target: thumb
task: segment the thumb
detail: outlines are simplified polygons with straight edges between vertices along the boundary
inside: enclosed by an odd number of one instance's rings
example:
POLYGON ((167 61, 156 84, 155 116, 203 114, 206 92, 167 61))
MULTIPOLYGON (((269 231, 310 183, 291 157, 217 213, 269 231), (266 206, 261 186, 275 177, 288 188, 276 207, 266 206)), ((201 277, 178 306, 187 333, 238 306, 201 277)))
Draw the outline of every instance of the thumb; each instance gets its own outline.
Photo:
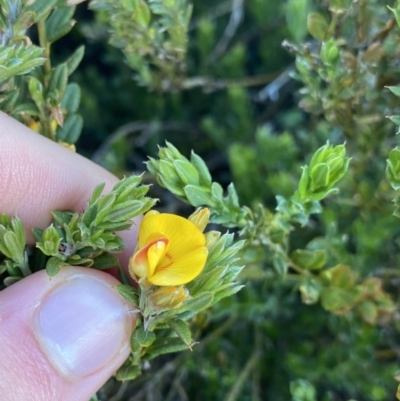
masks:
POLYGON ((0 292, 0 391, 3 400, 11 401, 18 400, 46 401, 50 400, 69 401, 87 401, 121 365, 129 354, 129 339, 135 318, 128 312, 129 306, 113 287, 119 282, 108 274, 93 269, 69 267, 64 269, 56 276, 50 279, 43 270, 28 277, 0 292))

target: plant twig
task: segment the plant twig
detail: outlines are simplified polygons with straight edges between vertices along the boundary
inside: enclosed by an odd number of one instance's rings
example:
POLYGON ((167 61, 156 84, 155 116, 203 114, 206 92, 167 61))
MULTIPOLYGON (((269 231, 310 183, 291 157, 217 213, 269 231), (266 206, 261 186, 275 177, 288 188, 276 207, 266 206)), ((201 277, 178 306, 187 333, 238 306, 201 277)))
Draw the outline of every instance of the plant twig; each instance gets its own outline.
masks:
POLYGON ((128 387, 129 382, 128 381, 124 381, 120 386, 116 394, 109 398, 108 401, 120 401, 124 395, 124 394, 128 387))
POLYGON ((200 25, 202 21, 208 20, 210 21, 218 18, 227 14, 231 11, 232 8, 231 1, 229 0, 217 5, 217 6, 211 9, 204 15, 199 18, 198 18, 191 22, 191 23, 188 30, 189 32, 195 30, 200 25))
POLYGON ((224 89, 230 87, 236 86, 245 87, 258 86, 270 82, 276 78, 276 74, 263 74, 260 75, 236 79, 230 79, 226 80, 222 79, 217 79, 210 77, 193 77, 185 79, 182 83, 181 89, 188 90, 199 87, 204 87, 204 91, 208 93, 215 91, 224 89))
POLYGON ((244 10, 244 0, 232 0, 232 10, 229 22, 225 30, 223 35, 220 39, 212 52, 209 57, 208 63, 211 64, 215 62, 219 58, 223 55, 236 32, 243 18, 244 10))
POLYGON ((257 363, 259 358, 259 352, 258 347, 253 353, 240 373, 235 383, 228 394, 224 401, 236 401, 238 398, 247 379, 253 370, 257 363))
POLYGON ((292 79, 290 75, 293 71, 293 67, 291 66, 284 70, 277 78, 272 81, 254 96, 254 100, 260 102, 264 102, 269 99, 272 101, 278 100, 279 96, 279 92, 282 88, 284 86, 292 79))
POLYGON ((46 19, 48 18, 41 18, 43 19, 39 20, 37 26, 38 30, 39 42, 40 46, 44 49, 44 58, 46 59, 44 65, 45 73, 48 74, 51 72, 50 50, 50 43, 48 43, 46 35, 46 19))
POLYGON ((198 346, 194 348, 194 352, 201 349, 206 345, 213 341, 217 338, 221 337, 223 333, 229 329, 237 320, 239 316, 233 315, 221 325, 220 325, 213 331, 203 339, 199 342, 198 346))
POLYGON ((157 132, 164 131, 193 131, 194 127, 188 124, 177 122, 169 122, 165 123, 142 121, 134 121, 136 122, 131 122, 120 127, 110 135, 107 138, 94 153, 91 160, 96 163, 100 164, 103 158, 107 153, 112 145, 119 140, 130 135, 140 132, 135 142, 137 146, 142 146, 147 142, 149 138, 157 132))

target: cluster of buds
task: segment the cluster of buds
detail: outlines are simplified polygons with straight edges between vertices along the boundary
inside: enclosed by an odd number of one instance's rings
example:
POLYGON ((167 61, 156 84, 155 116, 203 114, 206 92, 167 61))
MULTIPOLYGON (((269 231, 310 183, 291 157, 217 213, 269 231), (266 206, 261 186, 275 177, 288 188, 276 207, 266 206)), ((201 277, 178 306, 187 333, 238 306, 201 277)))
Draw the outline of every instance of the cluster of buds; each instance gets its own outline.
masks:
POLYGON ((328 195, 337 192, 335 185, 345 174, 348 168, 350 158, 346 157, 346 151, 344 145, 333 146, 328 143, 316 151, 311 160, 309 166, 304 166, 302 175, 299 184, 298 189, 294 197, 294 201, 301 203, 316 201, 320 201, 328 195))

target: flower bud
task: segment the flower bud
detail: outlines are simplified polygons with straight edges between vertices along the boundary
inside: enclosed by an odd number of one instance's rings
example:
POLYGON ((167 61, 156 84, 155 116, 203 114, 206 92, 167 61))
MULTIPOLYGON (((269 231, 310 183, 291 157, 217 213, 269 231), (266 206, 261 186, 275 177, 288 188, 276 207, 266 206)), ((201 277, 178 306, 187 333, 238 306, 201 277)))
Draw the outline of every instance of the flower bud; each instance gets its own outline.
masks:
POLYGON ((331 192, 335 191, 334 186, 346 173, 350 159, 346 157, 346 153, 344 145, 333 146, 328 143, 326 145, 317 150, 310 161, 310 165, 303 168, 303 173, 299 185, 298 191, 296 195, 297 199, 301 201, 318 201, 326 197, 331 192))
POLYGON ((180 307, 189 296, 188 291, 183 287, 162 287, 157 289, 151 293, 148 300, 149 306, 155 309, 163 309, 161 310, 170 309, 175 309, 180 307))
POLYGON ((209 221, 210 217, 210 212, 208 208, 198 208, 193 214, 189 216, 188 220, 195 224, 201 232, 205 232, 204 231, 209 221))
POLYGON ((339 50, 334 40, 330 39, 331 40, 322 43, 321 51, 320 55, 322 60, 324 64, 332 66, 335 66, 338 62, 340 57, 339 50))

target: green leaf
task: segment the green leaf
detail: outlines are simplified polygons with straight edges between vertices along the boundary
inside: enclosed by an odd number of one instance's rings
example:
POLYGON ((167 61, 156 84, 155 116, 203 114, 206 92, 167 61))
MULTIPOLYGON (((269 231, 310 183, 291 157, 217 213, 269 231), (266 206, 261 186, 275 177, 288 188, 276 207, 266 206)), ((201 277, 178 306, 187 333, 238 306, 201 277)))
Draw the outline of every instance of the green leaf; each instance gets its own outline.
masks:
POLYGON ((183 188, 179 185, 174 184, 169 181, 162 175, 158 175, 157 178, 158 183, 163 187, 167 189, 173 194, 176 196, 181 198, 185 196, 185 193, 183 188))
POLYGON ((39 110, 42 110, 44 106, 44 88, 41 82, 36 78, 32 76, 29 80, 28 86, 29 92, 32 98, 39 110))
POLYGON ((34 227, 33 229, 32 227, 32 232, 37 243, 38 242, 42 242, 43 240, 43 234, 44 230, 34 227))
POLYGON ((196 169, 194 167, 190 162, 181 160, 176 160, 172 163, 177 173, 182 181, 184 185, 191 184, 195 185, 199 185, 199 176, 196 169))
POLYGON ((71 75, 76 69, 79 65, 82 59, 83 59, 85 48, 84 46, 80 46, 80 47, 76 49, 74 53, 69 57, 65 63, 66 63, 68 71, 68 75, 71 75))
POLYGON ((81 133, 83 126, 83 121, 82 117, 78 114, 69 114, 65 120, 63 127, 60 127, 57 132, 57 139, 68 143, 73 144, 77 141, 81 133))
POLYGON ((321 303, 324 309, 331 312, 339 314, 344 314, 353 307, 356 299, 356 293, 350 289, 348 290, 334 287, 330 287, 323 290, 321 296, 321 303))
POLYGON ((189 347, 190 347, 193 341, 190 329, 187 323, 180 319, 176 319, 178 320, 172 320, 168 321, 168 324, 175 333, 180 337, 184 344, 185 344, 189 347))
POLYGON ((7 266, 3 264, 0 264, 0 275, 4 273, 7 269, 7 266))
POLYGON ((184 303, 183 307, 179 308, 179 313, 186 311, 192 311, 197 313, 205 309, 210 306, 213 300, 213 294, 210 292, 204 292, 190 299, 184 303))
POLYGON ((182 342, 181 338, 168 338, 162 340, 162 344, 158 344, 158 343, 154 345, 149 349, 148 353, 145 354, 144 359, 152 359, 160 355, 177 352, 183 351, 188 349, 188 346, 182 342))
MULTIPOLYGON (((304 199, 306 200, 308 196, 308 188, 310 180, 309 174, 309 170, 308 166, 303 166, 302 169, 302 173, 299 184, 298 189, 298 193, 300 197, 300 199, 304 199)), ((288 209, 289 211, 289 215, 290 213, 290 209, 288 209)), ((277 210, 281 210, 279 209, 277 208, 277 210)))
POLYGON ((5 99, 1 102, 0 107, 1 110, 9 114, 14 111, 14 108, 19 97, 19 93, 20 93, 19 89, 15 89, 10 91, 5 94, 5 99))
MULTIPOLYGON (((101 195, 103 190, 104 190, 105 184, 105 182, 102 183, 97 185, 93 192, 88 204, 90 205, 94 204, 101 195)), ((115 186, 114 189, 115 191, 115 186)))
POLYGON ((65 7, 61 8, 58 8, 53 11, 49 17, 46 22, 46 35, 48 43, 52 43, 64 36, 71 30, 75 23, 72 17, 75 11, 75 7, 65 7))
POLYGON ((17 282, 23 278, 22 276, 7 276, 3 281, 4 285, 7 287, 8 287, 13 284, 17 282))
POLYGON ((390 119, 394 124, 399 125, 400 125, 400 115, 393 115, 389 116, 386 116, 386 118, 390 119))
POLYGON ((228 288, 224 288, 218 291, 214 294, 213 304, 217 303, 218 302, 222 299, 233 295, 240 291, 240 290, 246 286, 242 285, 237 285, 234 283, 230 283, 225 286, 228 288))
POLYGON ((31 10, 32 11, 25 11, 21 13, 17 20, 14 24, 14 27, 16 31, 24 31, 31 27, 35 22, 35 12, 31 10))
POLYGON ((8 251, 8 253, 12 259, 20 264, 22 264, 24 259, 24 247, 20 247, 20 244, 16 235, 13 231, 7 231, 4 235, 2 239, 2 240, 8 251))
POLYGON ((357 310, 361 315, 364 320, 369 323, 372 324, 376 323, 377 318, 379 317, 378 312, 378 308, 375 304, 374 302, 367 300, 357 305, 357 310))
POLYGON ((174 185, 181 186, 185 185, 185 184, 180 178, 175 168, 173 163, 165 160, 160 160, 159 163, 159 168, 160 172, 165 180, 165 181, 174 185))
POLYGON ((44 242, 39 242, 35 245, 46 255, 51 256, 58 255, 58 251, 61 243, 61 238, 58 232, 52 224, 44 230, 42 236, 44 242))
POLYGON ((126 366, 123 366, 117 370, 116 375, 116 379, 122 381, 128 380, 132 380, 139 376, 141 373, 140 367, 136 365, 130 365, 126 366))
POLYGON ((46 266, 46 271, 49 276, 52 277, 58 274, 62 266, 66 266, 69 264, 67 264, 60 259, 56 257, 52 257, 47 261, 46 266))
POLYGON ((155 333, 150 331, 146 331, 143 326, 141 326, 136 329, 135 336, 135 340, 143 347, 147 347, 151 346, 156 339, 156 337, 155 333))
POLYGON ((82 222, 86 227, 90 227, 92 222, 94 221, 97 215, 97 212, 98 208, 97 204, 92 204, 94 205, 89 206, 82 216, 82 222))
POLYGON ((26 244, 26 239, 25 230, 22 221, 16 216, 14 216, 11 221, 12 228, 16 236, 18 243, 19 248, 22 250, 25 248, 26 244))
POLYGON ((232 210, 232 208, 235 210, 240 209, 239 199, 235 188, 234 183, 230 183, 227 188, 227 190, 228 194, 227 199, 229 203, 229 206, 232 210))
POLYGON ((57 211, 53 211, 52 214, 53 217, 55 222, 59 225, 62 226, 65 224, 69 224, 69 223, 71 220, 73 213, 68 211, 66 212, 57 211))
POLYGON ((322 287, 319 281, 313 278, 305 278, 300 285, 299 289, 301 294, 302 302, 307 305, 315 304, 319 299, 322 288, 322 287))
POLYGON ((136 21, 140 24, 142 28, 146 28, 149 24, 151 19, 151 13, 149 8, 145 1, 141 0, 136 0, 135 2, 136 4, 134 8, 133 14, 135 18, 136 21))
POLYGON ((223 200, 223 189, 221 185, 216 182, 213 182, 211 187, 211 191, 212 195, 216 200, 221 201, 223 200))
POLYGON ((31 116, 39 116, 39 111, 36 105, 32 103, 20 103, 15 107, 13 111, 14 115, 17 114, 23 114, 31 116))
POLYGON ((387 6, 389 10, 391 10, 395 16, 396 20, 398 26, 400 27, 400 10, 387 6))
POLYGON ((387 88, 395 95, 399 97, 400 97, 400 87, 396 86, 386 86, 386 88, 387 88))
POLYGON ((47 91, 50 93, 57 93, 57 98, 61 101, 67 86, 68 78, 68 73, 66 64, 60 64, 53 70, 50 78, 47 91))
POLYGON ((326 255, 326 251, 322 249, 317 250, 299 249, 294 251, 291 255, 291 259, 299 266, 306 269, 311 270, 317 270, 321 269, 325 265, 327 257, 326 255))
POLYGON ((220 279, 222 278, 228 267, 229 266, 223 265, 224 266, 215 267, 204 274, 202 274, 197 278, 196 278, 193 286, 191 292, 193 295, 199 292, 199 290, 204 291, 211 291, 212 289, 220 284, 220 279))
POLYGON ((350 266, 340 264, 335 266, 321 272, 320 275, 327 283, 335 287, 339 287, 347 290, 351 290, 354 285, 355 278, 350 266))
POLYGON ((329 40, 322 43, 322 45, 320 55, 321 55, 321 59, 325 65, 332 66, 336 66, 340 59, 340 53, 335 41, 332 39, 329 40))
POLYGON ((326 37, 328 36, 329 28, 328 24, 324 17, 320 14, 315 12, 313 12, 308 15, 307 20, 307 28, 309 32, 313 37, 319 41, 323 41, 330 38, 326 37))
POLYGON ((116 285, 116 289, 120 295, 131 303, 136 306, 138 306, 138 293, 136 289, 128 285, 122 284, 116 285))
POLYGON ((386 178, 392 187, 392 188, 396 190, 400 189, 400 150, 396 147, 390 151, 388 160, 387 161, 386 171, 385 172, 386 178))
POLYGON ((80 103, 81 93, 79 85, 76 84, 76 83, 72 83, 67 86, 63 97, 61 102, 61 106, 67 110, 68 114, 70 114, 75 113, 78 109, 80 103))
POLYGON ((321 188, 325 188, 328 186, 329 180, 330 169, 328 165, 324 163, 320 163, 313 167, 310 171, 310 175, 311 181, 310 190, 314 192, 318 191, 321 188))
POLYGON ((117 257, 108 253, 104 253, 93 259, 94 263, 92 267, 97 269, 102 270, 108 269, 119 265, 119 261, 117 257))
POLYGON ((37 22, 43 19, 52 9, 55 5, 57 1, 58 0, 37 0, 32 3, 32 4, 27 7, 26 6, 25 12, 29 12, 32 11, 35 13, 35 22, 37 22))
POLYGON ((140 344, 136 341, 135 336, 135 331, 132 331, 130 338, 130 344, 132 353, 135 353, 141 350, 141 348, 140 344))
POLYGON ((279 275, 283 277, 286 275, 288 268, 285 256, 280 253, 275 253, 272 260, 272 263, 275 270, 279 275))
POLYGON ((300 42, 304 40, 307 33, 307 14, 309 6, 309 0, 289 0, 286 5, 286 19, 288 28, 293 37, 296 42, 300 42))
POLYGON ((106 220, 106 219, 108 215, 112 209, 115 203, 116 197, 115 193, 110 193, 105 195, 100 198, 96 202, 98 208, 96 217, 94 223, 96 226, 100 223, 106 220))
POLYGON ((114 205, 107 215, 103 221, 108 222, 123 222, 130 219, 143 213, 152 207, 156 201, 156 200, 150 198, 146 200, 129 200, 117 206, 114 205))
POLYGON ((189 202, 192 206, 197 207, 205 205, 209 205, 212 206, 213 204, 211 194, 209 190, 203 187, 196 186, 192 185, 188 185, 184 187, 184 191, 189 202))
POLYGON ((290 382, 290 390, 292 397, 292 401, 317 401, 316 395, 316 391, 313 385, 309 381, 302 379, 297 379, 297 380, 290 382))
POLYGON ((66 263, 73 266, 80 266, 90 268, 88 267, 93 267, 94 261, 93 263, 93 259, 87 258, 81 258, 80 255, 76 254, 67 259, 66 263))
POLYGON ((227 272, 223 278, 225 283, 233 283, 234 281, 243 269, 246 266, 242 265, 244 266, 230 266, 227 272))
POLYGON ((97 228, 102 230, 105 232, 113 232, 124 231, 130 229, 133 224, 133 221, 130 221, 126 222, 118 222, 114 223, 110 222, 101 223, 96 226, 97 228))
POLYGON ((208 168, 206 164, 202 158, 192 151, 191 154, 191 162, 192 164, 195 168, 196 169, 199 176, 199 182, 200 186, 207 187, 211 186, 212 180, 211 175, 208 168))

